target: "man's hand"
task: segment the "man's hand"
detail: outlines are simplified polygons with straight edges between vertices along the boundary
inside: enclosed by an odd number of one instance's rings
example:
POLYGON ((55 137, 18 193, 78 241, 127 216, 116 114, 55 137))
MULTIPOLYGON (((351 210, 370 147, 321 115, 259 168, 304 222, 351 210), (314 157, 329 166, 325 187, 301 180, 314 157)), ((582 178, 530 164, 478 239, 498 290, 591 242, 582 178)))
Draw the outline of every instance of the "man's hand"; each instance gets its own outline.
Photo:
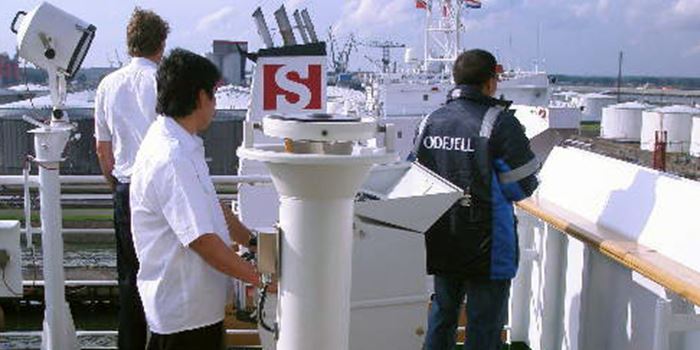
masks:
POLYGON ((239 256, 229 247, 224 242, 219 236, 213 233, 209 233, 201 236, 188 245, 189 247, 199 254, 208 264, 217 270, 227 275, 251 284, 257 287, 261 287, 261 279, 255 267, 250 263, 246 261, 239 256))
POLYGON ((250 230, 244 225, 240 221, 233 213, 230 207, 230 205, 223 201, 220 201, 220 203, 229 232, 229 234, 232 240, 240 245, 242 245, 252 251, 255 251, 255 247, 251 247, 249 243, 254 236, 250 230))

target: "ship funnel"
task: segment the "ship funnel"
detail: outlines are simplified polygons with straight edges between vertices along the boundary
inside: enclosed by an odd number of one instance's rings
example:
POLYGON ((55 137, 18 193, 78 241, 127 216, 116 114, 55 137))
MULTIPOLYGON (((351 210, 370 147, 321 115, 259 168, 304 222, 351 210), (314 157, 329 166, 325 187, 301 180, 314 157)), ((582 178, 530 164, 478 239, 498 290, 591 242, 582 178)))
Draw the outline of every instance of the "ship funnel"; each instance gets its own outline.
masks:
POLYGON ((310 39, 312 43, 317 43, 318 39, 313 22, 312 21, 307 9, 305 9, 301 11, 301 13, 302 19, 304 23, 304 28, 305 28, 310 39))
POLYGON ((252 15, 256 23, 258 33, 260 36, 266 48, 270 48, 274 47, 274 43, 273 43, 271 35, 263 14, 261 7, 258 7, 252 15))
POLYGON ((297 28, 304 44, 308 44, 310 40, 305 27, 299 10, 298 9, 294 11, 293 15, 295 22, 297 28))
POLYGON ((284 4, 278 10, 274 12, 274 15, 278 25, 280 33, 284 42, 284 46, 288 46, 297 45, 292 26, 291 26, 284 4))

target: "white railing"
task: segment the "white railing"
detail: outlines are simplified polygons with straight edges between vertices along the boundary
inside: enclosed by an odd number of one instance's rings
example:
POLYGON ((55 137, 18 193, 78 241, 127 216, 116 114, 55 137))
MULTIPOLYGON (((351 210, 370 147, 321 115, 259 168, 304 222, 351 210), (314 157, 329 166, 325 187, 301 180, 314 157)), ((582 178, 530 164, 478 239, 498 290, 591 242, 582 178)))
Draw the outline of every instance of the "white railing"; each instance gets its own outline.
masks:
POLYGON ((700 303, 700 274, 638 243, 620 236, 611 231, 564 212, 554 206, 533 201, 520 202, 518 214, 522 254, 519 273, 513 283, 511 310, 511 341, 524 343, 534 350, 543 349, 621 349, 685 350, 696 349, 700 340, 700 316, 695 309, 700 303))
MULTIPOLYGON (((29 217, 31 214, 31 200, 29 200, 29 188, 35 188, 39 186, 38 176, 8 175, 0 175, 0 186, 23 186, 25 199, 23 204, 24 208, 24 212, 25 226, 22 231, 29 246, 31 246, 32 236, 42 233, 40 229, 28 226, 31 221, 29 217)), ((212 178, 213 183, 217 185, 237 185, 242 184, 252 185, 271 184, 271 178, 266 175, 214 175, 212 178)), ((103 176, 95 175, 61 175, 59 180, 62 185, 85 185, 106 186, 106 181, 103 176)), ((92 234, 109 234, 115 231, 112 229, 68 229, 64 228, 61 232, 65 235, 75 234, 80 235, 89 233, 92 234)))
MULTIPOLYGON (((212 180, 214 184, 226 185, 247 184, 253 185, 260 184, 271 183, 270 176, 260 175, 212 175, 212 180)), ((96 175, 61 175, 60 180, 62 185, 107 185, 104 177, 96 175)), ((18 175, 2 175, 0 178, 0 186, 25 186, 25 176, 18 175)), ((38 187, 38 176, 33 175, 28 178, 28 185, 31 187, 38 187)))

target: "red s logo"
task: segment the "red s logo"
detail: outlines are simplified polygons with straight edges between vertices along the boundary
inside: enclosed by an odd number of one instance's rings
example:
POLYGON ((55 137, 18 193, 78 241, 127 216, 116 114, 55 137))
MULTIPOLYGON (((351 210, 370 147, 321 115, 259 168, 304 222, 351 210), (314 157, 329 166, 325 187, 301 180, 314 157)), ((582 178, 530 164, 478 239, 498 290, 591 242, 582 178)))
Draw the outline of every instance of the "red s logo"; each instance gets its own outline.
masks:
POLYGON ((307 71, 304 78, 299 70, 294 70, 282 64, 268 64, 263 67, 263 110, 275 110, 286 107, 293 107, 312 110, 322 108, 322 68, 320 64, 311 64, 307 65, 307 71))

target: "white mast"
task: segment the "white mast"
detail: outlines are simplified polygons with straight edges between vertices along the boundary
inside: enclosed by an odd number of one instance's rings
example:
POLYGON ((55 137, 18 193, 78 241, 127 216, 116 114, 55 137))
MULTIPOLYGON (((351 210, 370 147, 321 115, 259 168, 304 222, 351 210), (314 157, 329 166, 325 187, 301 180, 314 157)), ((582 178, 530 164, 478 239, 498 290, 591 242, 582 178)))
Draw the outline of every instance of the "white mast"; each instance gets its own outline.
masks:
POLYGON ((461 21, 462 8, 463 8, 462 0, 426 0, 426 22, 424 52, 425 57, 424 62, 424 71, 430 70, 435 63, 442 65, 445 73, 451 72, 451 65, 455 60, 461 51, 461 32, 463 29, 461 21))

